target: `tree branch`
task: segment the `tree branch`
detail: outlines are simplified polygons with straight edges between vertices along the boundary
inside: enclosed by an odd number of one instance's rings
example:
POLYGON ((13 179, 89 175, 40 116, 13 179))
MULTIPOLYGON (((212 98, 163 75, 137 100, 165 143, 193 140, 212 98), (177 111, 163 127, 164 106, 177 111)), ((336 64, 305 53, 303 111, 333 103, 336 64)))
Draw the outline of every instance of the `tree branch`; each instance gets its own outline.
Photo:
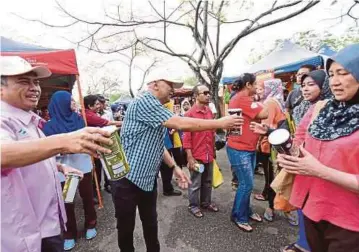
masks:
POLYGON ((313 7, 321 1, 315 0, 309 2, 303 7, 298 10, 287 15, 281 18, 275 19, 261 25, 257 25, 256 27, 252 28, 254 24, 264 17, 278 10, 286 8, 296 6, 303 1, 297 1, 292 3, 280 5, 269 10, 264 12, 255 18, 251 24, 247 26, 244 30, 228 43, 222 50, 219 56, 215 62, 212 67, 211 72, 215 72, 218 67, 218 64, 224 60, 230 53, 241 38, 250 34, 257 30, 267 27, 291 18, 298 15, 303 12, 313 7))

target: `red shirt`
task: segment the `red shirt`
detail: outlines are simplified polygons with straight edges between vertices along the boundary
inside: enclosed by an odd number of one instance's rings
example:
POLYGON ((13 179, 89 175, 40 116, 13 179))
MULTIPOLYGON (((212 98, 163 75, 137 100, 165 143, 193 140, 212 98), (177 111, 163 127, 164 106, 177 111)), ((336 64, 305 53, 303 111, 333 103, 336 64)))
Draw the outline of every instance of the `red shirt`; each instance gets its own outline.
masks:
POLYGON ((88 127, 89 126, 96 127, 103 127, 107 125, 109 121, 105 119, 101 118, 101 117, 91 110, 89 109, 85 109, 85 113, 88 127))
MULTIPOLYGON (((359 217, 358 213, 359 205, 359 195, 331 182, 320 178, 301 175, 296 175, 294 181, 290 202, 295 206, 302 209, 305 216, 316 222, 323 220, 327 221, 335 225, 348 230, 359 232, 359 217)), ((359 130, 348 136, 342 137, 329 141, 321 141, 312 137, 308 132, 308 128, 314 110, 314 106, 312 106, 301 121, 296 131, 294 142, 299 145, 305 142, 305 149, 323 164, 331 168, 347 173, 359 175, 359 130)))
POLYGON ((256 149, 257 143, 259 139, 259 135, 252 132, 249 127, 251 121, 254 121, 255 117, 262 111, 263 107, 258 103, 254 102, 253 98, 245 95, 241 92, 239 92, 233 97, 232 97, 229 103, 229 109, 237 108, 241 108, 244 121, 242 128, 242 135, 238 136, 229 135, 227 143, 229 147, 237 150, 248 151, 255 151, 256 149))
MULTIPOLYGON (((191 149, 193 157, 198 160, 204 163, 209 163, 213 161, 214 157, 214 138, 215 134, 214 130, 206 130, 208 131, 194 132, 183 132, 183 149, 191 149)), ((189 117, 200 119, 213 119, 213 115, 211 111, 207 105, 202 109, 195 104, 184 116, 189 117)))

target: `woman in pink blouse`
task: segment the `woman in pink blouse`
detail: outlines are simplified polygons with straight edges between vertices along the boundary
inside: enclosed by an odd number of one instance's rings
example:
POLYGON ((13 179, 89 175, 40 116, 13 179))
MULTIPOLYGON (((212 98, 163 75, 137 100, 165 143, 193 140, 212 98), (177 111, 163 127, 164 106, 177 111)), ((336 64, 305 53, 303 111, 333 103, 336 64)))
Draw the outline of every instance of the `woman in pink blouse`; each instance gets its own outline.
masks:
POLYGON ((359 113, 359 44, 355 44, 343 49, 327 61, 326 68, 330 78, 330 87, 334 97, 326 102, 318 114, 314 105, 307 113, 297 128, 295 139, 296 143, 306 147, 300 147, 302 153, 301 157, 293 157, 279 154, 277 160, 280 166, 288 172, 296 175, 290 201, 293 205, 303 210, 305 221, 305 228, 309 244, 312 252, 359 252, 359 246, 359 113))

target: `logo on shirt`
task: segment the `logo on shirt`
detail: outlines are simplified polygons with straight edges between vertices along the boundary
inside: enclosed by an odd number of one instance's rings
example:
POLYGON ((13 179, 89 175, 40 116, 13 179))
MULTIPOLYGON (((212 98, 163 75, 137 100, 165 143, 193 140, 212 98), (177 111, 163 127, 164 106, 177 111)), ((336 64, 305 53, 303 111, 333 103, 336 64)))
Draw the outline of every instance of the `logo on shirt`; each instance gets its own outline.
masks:
POLYGON ((18 131, 18 135, 20 139, 23 138, 25 138, 29 136, 27 131, 23 128, 22 128, 18 131))
POLYGON ((254 103, 251 103, 251 108, 254 109, 258 108, 258 104, 256 102, 252 102, 254 103))

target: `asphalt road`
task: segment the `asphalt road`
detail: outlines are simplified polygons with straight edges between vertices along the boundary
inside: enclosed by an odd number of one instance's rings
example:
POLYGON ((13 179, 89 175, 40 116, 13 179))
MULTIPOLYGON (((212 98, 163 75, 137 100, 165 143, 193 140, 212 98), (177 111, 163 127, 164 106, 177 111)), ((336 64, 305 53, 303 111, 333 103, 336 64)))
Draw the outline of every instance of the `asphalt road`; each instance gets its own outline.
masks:
MULTIPOLYGON (((190 214, 187 209, 188 202, 187 191, 183 191, 183 195, 178 197, 166 197, 162 195, 162 189, 161 180, 159 179, 159 190, 157 206, 159 226, 159 238, 162 252, 235 252, 239 251, 248 252, 278 252, 282 247, 296 240, 297 228, 289 225, 285 218, 278 214, 273 223, 252 223, 255 230, 251 233, 245 233, 239 230, 235 225, 230 222, 230 214, 233 202, 235 192, 232 191, 230 183, 231 177, 230 169, 225 151, 223 150, 218 153, 217 160, 223 172, 225 183, 217 189, 214 190, 212 196, 213 201, 219 206, 220 210, 218 213, 211 213, 205 212, 203 219, 197 219, 190 214)), ((107 192, 103 192, 104 202, 104 208, 98 210, 98 235, 93 241, 87 241, 83 238, 79 239, 73 252, 93 252, 97 251, 110 252, 119 251, 117 244, 117 239, 116 220, 114 216, 114 209, 111 197, 107 192)), ((135 233, 135 249, 139 252, 146 252, 142 232, 141 222, 137 214, 135 233)), ((76 203, 76 208, 80 230, 82 228, 83 216, 81 200, 77 198, 76 203)), ((254 193, 258 193, 262 190, 264 182, 264 176, 255 175, 255 188, 254 193)), ((253 200, 252 202, 254 210, 263 215, 267 203, 253 200)))

